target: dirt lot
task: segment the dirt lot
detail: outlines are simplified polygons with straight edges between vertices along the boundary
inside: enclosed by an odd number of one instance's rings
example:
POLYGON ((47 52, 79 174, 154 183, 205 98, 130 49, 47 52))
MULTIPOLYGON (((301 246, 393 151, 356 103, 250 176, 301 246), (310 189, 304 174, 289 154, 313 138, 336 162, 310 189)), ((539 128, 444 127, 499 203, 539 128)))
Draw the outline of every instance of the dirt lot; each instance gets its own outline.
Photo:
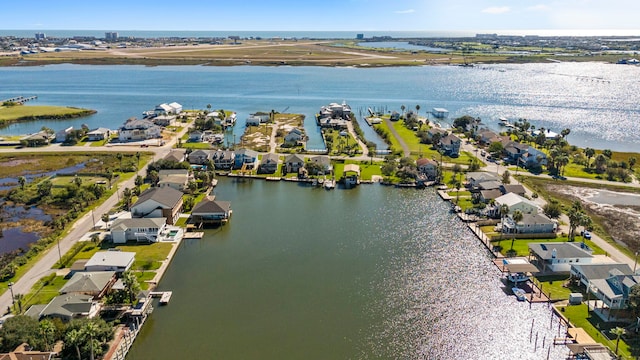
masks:
MULTIPOLYGON (((597 221, 603 226, 605 231, 610 234, 615 241, 629 248, 633 251, 640 250, 640 204, 605 204, 598 201, 594 201, 594 196, 598 195, 599 190, 591 188, 571 186, 548 185, 548 192, 561 194, 564 197, 568 197, 573 201, 580 200, 590 213, 591 216, 597 217, 597 221)), ((615 192, 621 196, 628 200, 630 196, 635 196, 638 194, 615 192)))

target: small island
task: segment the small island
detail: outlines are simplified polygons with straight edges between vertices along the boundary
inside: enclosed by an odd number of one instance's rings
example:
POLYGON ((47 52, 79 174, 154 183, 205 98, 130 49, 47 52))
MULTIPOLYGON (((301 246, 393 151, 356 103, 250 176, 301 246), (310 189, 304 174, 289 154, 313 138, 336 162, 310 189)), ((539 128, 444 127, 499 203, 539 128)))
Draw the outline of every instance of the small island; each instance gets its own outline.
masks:
POLYGON ((59 106, 39 105, 25 105, 20 102, 7 101, 3 101, 0 106, 0 126, 4 126, 10 123, 24 121, 46 119, 66 119, 83 117, 95 114, 97 111, 89 109, 59 106))

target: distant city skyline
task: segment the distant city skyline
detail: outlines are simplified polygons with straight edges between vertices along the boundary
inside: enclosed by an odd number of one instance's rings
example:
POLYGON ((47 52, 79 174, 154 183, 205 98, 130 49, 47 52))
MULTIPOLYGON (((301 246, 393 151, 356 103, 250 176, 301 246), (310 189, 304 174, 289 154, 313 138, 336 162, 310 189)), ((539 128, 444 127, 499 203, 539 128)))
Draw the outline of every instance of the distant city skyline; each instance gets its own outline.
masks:
POLYGON ((5 16, 0 26, 3 30, 85 30, 200 31, 463 31, 538 30, 606 30, 619 29, 623 34, 640 27, 636 19, 640 9, 640 2, 628 0, 609 2, 598 0, 541 0, 537 1, 499 0, 330 0, 305 2, 285 0, 225 2, 219 1, 202 3, 191 0, 179 1, 157 0, 94 2, 83 2, 68 0, 51 1, 33 0, 22 6, 24 10, 12 12, 11 16, 5 16))

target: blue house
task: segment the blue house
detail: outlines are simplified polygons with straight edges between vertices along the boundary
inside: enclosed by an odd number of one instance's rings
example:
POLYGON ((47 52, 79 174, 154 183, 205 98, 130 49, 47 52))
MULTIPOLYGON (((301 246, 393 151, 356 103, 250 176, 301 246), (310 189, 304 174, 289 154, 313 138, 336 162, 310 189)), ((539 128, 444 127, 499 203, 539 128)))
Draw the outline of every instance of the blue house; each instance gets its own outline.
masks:
POLYGON ((242 168, 243 164, 246 164, 247 168, 254 168, 257 162, 258 152, 248 149, 241 149, 235 152, 235 159, 234 168, 242 168))

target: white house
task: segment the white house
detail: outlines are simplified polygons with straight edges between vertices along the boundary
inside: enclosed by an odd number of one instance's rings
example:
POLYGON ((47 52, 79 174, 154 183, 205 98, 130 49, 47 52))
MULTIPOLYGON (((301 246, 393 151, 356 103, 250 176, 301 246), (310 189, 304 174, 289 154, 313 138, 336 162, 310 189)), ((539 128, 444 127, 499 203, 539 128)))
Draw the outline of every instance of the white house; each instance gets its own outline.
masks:
POLYGON ((183 106, 180 104, 176 102, 173 102, 168 105, 172 108, 171 113, 177 115, 181 113, 183 109, 183 106))
POLYGON ((572 264, 591 264, 593 259, 592 250, 586 244, 574 242, 542 242, 540 243, 529 243, 528 245, 530 254, 535 257, 536 264, 542 272, 549 270, 555 272, 570 272, 572 264))
POLYGON ((66 141, 68 135, 72 132, 74 128, 72 127, 68 127, 68 128, 57 131, 55 137, 55 141, 59 143, 62 143, 66 141))
POLYGON ((114 271, 117 273, 121 273, 130 269, 135 261, 135 252, 111 251, 99 251, 92 256, 87 262, 84 267, 85 271, 114 271))
POLYGON ((513 220, 512 215, 506 217, 503 223, 503 233, 516 233, 520 234, 529 233, 552 233, 556 231, 557 223, 550 219, 542 213, 537 213, 533 214, 523 214, 522 220, 517 223, 513 220))
POLYGON ((523 214, 536 214, 542 211, 540 207, 532 201, 513 193, 508 193, 495 199, 495 205, 498 210, 503 205, 507 205, 509 209, 509 214, 513 214, 517 209, 523 214))
POLYGON ((142 218, 120 219, 115 220, 110 229, 112 241, 117 244, 123 244, 128 241, 147 242, 156 242, 162 229, 166 226, 166 220, 163 216, 162 218, 142 218))
POLYGON ((129 118, 119 130, 119 140, 122 142, 133 141, 137 141, 157 138, 161 138, 161 128, 150 121, 145 119, 129 118))
POLYGON ((87 133, 88 141, 101 141, 106 139, 110 137, 111 131, 110 129, 101 127, 101 128, 94 129, 87 133))

